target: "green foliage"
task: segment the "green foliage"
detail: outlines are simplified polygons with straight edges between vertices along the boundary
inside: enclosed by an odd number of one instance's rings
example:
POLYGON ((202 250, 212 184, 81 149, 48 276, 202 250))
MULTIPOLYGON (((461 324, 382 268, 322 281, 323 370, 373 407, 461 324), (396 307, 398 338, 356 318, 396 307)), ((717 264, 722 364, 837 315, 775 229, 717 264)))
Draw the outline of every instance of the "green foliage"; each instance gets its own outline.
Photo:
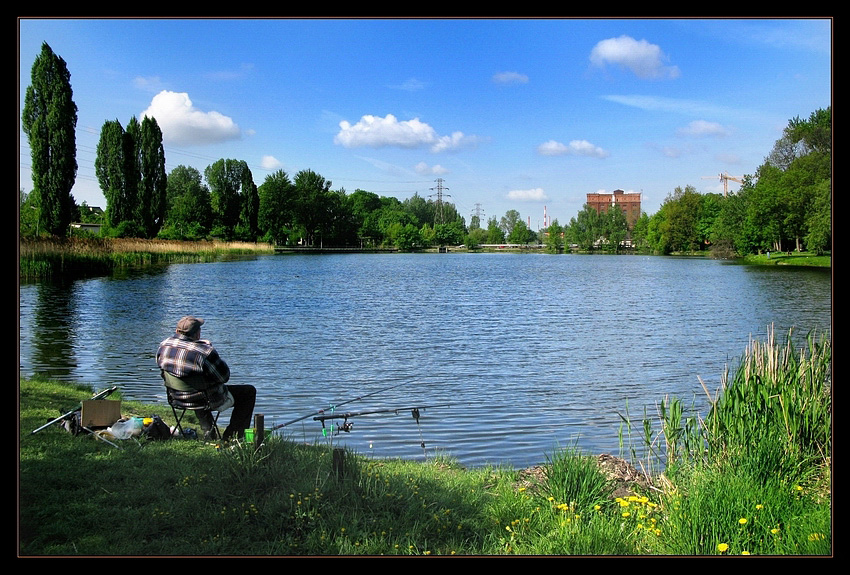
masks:
MULTIPOLYGON (((140 123, 134 115, 128 123, 126 129, 117 120, 105 122, 101 129, 95 162, 95 168, 99 184, 107 201, 106 216, 107 234, 116 237, 153 238, 160 231, 164 223, 168 199, 164 149, 162 143, 162 133, 155 119, 146 116, 140 123)), ((175 236, 175 230, 166 231, 166 237, 175 236)))
POLYGON ((265 232, 270 240, 277 245, 287 245, 292 238, 292 230, 294 223, 293 205, 294 199, 294 186, 286 172, 281 169, 267 176, 258 190, 259 203, 258 208, 258 227, 265 232))
POLYGON ((563 252, 564 247, 564 228, 559 224, 557 218, 547 227, 544 242, 546 252, 555 254, 563 252))
POLYGON ((244 213, 251 212, 251 209, 245 207, 246 203, 253 203, 256 190, 251 179, 250 172, 246 162, 233 159, 221 159, 208 166, 205 170, 204 175, 211 194, 211 202, 213 221, 213 226, 218 230, 216 234, 228 240, 236 238, 235 229, 244 213))
POLYGON ((204 238, 209 233, 212 222, 212 209, 211 198, 209 190, 203 182, 200 172, 194 168, 179 165, 175 168, 168 177, 166 186, 167 210, 164 220, 164 225, 160 232, 159 237, 166 239, 175 239, 198 240, 204 238))
POLYGON ((53 52, 48 44, 43 42, 41 52, 33 64, 31 74, 31 84, 26 90, 21 120, 23 130, 27 136, 31 152, 34 204, 38 214, 37 228, 39 232, 61 237, 66 237, 75 204, 71 192, 77 173, 75 134, 77 119, 77 107, 73 100, 73 93, 70 82, 70 73, 64 60, 53 52))
POLYGON ((113 225, 105 226, 102 228, 101 233, 104 237, 121 238, 140 238, 145 237, 145 231, 141 224, 135 221, 125 220, 113 225))
POLYGON ((817 504, 819 496, 812 487, 804 487, 783 476, 764 477, 750 475, 749 470, 730 465, 721 467, 703 467, 697 472, 676 476, 678 489, 667 494, 662 503, 667 512, 662 528, 660 552, 682 555, 826 555, 831 553, 830 506, 817 504))
POLYGON ((549 461, 544 472, 545 482, 543 486, 544 495, 551 497, 558 501, 570 503, 570 507, 573 512, 581 513, 590 512, 596 506, 604 505, 609 501, 614 490, 612 482, 606 478, 597 465, 594 457, 584 454, 576 446, 556 451, 549 461))
POLYGON ((166 162, 162 139, 162 132, 155 118, 145 115, 140 125, 138 140, 136 146, 139 165, 139 179, 138 190, 139 206, 136 213, 137 220, 141 225, 147 238, 155 237, 163 225, 167 208, 167 175, 165 169, 166 162))
MULTIPOLYGON (((648 249, 659 254, 688 253, 709 249, 715 257, 743 256, 765 252, 813 251, 821 255, 831 249, 831 145, 827 143, 831 133, 831 110, 817 110, 808 120, 792 120, 766 161, 753 176, 745 176, 739 192, 724 197, 714 194, 698 194, 693 187, 677 188, 670 194, 657 212, 632 230, 632 237, 641 249, 648 249)), ((573 234, 582 249, 590 249, 591 243, 588 236, 600 238, 603 234, 586 207, 571 224, 573 234)))
POLYGON ((778 474, 788 475, 792 471, 805 472, 811 461, 819 461, 831 454, 831 341, 824 337, 808 336, 808 349, 794 350, 790 332, 784 345, 778 345, 771 330, 768 341, 751 343, 731 381, 723 380, 723 394, 714 401, 705 422, 708 444, 717 457, 724 457, 759 460, 770 454, 770 466, 765 460, 758 463, 765 475, 778 474), (807 465, 802 469, 796 470, 801 461, 807 465))
POLYGON ((488 221, 487 234, 486 243, 495 244, 500 244, 505 242, 505 234, 499 224, 497 219, 493 216, 488 221))

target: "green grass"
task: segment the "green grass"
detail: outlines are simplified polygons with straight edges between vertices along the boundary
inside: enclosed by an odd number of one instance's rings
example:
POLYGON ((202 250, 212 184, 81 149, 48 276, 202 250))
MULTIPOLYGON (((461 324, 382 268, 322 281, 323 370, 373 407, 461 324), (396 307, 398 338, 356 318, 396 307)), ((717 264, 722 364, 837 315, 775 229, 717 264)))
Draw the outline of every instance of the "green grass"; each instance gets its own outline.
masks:
MULTIPOLYGON (((780 430, 721 428, 726 403, 719 399, 697 434, 687 416, 676 401, 665 401, 657 429, 646 424, 644 440, 663 448, 643 450, 646 458, 664 458, 670 465, 635 460, 637 469, 656 469, 646 487, 623 495, 595 463, 596 459, 573 447, 553 452, 537 475, 499 467, 465 469, 444 455, 425 462, 381 460, 346 451, 341 473, 334 468, 332 451, 324 445, 306 445, 274 435, 259 447, 241 443, 222 445, 193 440, 115 440, 113 445, 86 433, 75 437, 56 426, 31 434, 47 421, 75 408, 94 391, 55 382, 23 380, 20 384, 19 556, 119 556, 460 555, 828 555, 832 554, 830 447, 821 441, 829 421, 800 418, 793 425, 780 409, 789 400, 759 403, 759 412, 780 410, 779 414, 754 416, 752 427, 779 426, 780 430)), ((759 353, 748 353, 740 367, 751 376, 735 375, 724 391, 765 381, 768 373, 798 399, 821 418, 829 409, 829 374, 821 368, 831 361, 828 340, 810 341, 817 353, 795 352, 790 360, 768 367, 746 358, 785 357, 785 347, 769 341, 759 353), (813 386, 804 380, 813 377, 821 382, 813 386)), ((169 407, 123 401, 124 415, 159 416, 173 424, 169 407)))
POLYGON ((225 257, 275 253, 271 244, 242 242, 148 240, 128 238, 72 238, 63 239, 51 238, 21 238, 19 242, 19 277, 25 279, 94 275, 100 275, 126 269, 170 263, 182 263, 214 261, 225 257))
POLYGON ((749 255, 742 258, 742 262, 746 264, 763 265, 816 267, 831 267, 831 253, 820 255, 810 252, 771 252, 769 257, 767 253, 755 255, 749 255))

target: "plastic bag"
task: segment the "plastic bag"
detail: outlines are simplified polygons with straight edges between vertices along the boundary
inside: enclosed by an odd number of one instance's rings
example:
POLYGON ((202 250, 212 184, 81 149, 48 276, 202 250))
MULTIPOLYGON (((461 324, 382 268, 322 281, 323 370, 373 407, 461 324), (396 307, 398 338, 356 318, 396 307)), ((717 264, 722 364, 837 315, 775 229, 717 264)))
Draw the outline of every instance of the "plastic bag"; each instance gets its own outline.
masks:
POLYGON ((134 417, 126 420, 119 420, 106 430, 107 432, 117 439, 128 439, 140 436, 144 427, 143 419, 134 417))

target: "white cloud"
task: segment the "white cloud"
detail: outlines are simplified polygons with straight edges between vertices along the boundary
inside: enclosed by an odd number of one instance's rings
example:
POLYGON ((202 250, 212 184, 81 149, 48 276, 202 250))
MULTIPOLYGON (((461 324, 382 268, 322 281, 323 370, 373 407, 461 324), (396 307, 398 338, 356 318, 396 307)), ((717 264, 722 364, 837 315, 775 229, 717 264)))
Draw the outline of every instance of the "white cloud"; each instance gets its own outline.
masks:
POLYGON ((240 138, 240 130, 237 124, 230 118, 214 111, 206 112, 196 109, 189 98, 187 93, 172 92, 163 90, 154 96, 148 109, 141 113, 142 117, 149 116, 155 118, 163 134, 163 143, 175 145, 198 145, 223 142, 240 138))
POLYGON ((282 167, 282 163, 273 156, 269 155, 266 155, 262 157, 260 165, 265 169, 272 170, 277 170, 282 167))
POLYGON ((448 173, 448 170, 442 166, 438 164, 430 166, 424 162, 419 162, 414 168, 415 172, 420 175, 426 176, 439 175, 444 175, 448 173))
POLYGON ((600 67, 604 67, 608 64, 618 65, 631 71, 640 78, 648 79, 663 78, 677 78, 680 74, 678 67, 664 65, 667 58, 658 45, 651 44, 645 40, 638 41, 628 36, 623 35, 618 38, 611 38, 598 42, 591 51, 590 60, 593 65, 600 67))
POLYGON ((712 136, 725 136, 729 135, 730 131, 718 123, 701 120, 697 120, 691 122, 686 126, 678 130, 678 134, 685 136, 699 137, 712 136))
POLYGON ((515 190, 508 192, 507 196, 509 200, 528 202, 549 200, 542 188, 534 188, 534 189, 522 190, 515 190))
POLYGON ((477 138, 465 136, 462 132, 455 132, 448 136, 439 136, 431 126, 422 122, 417 118, 405 121, 399 121, 392 113, 384 117, 365 115, 355 125, 343 120, 339 124, 340 130, 334 138, 334 142, 347 148, 364 147, 372 147, 377 148, 390 146, 408 148, 430 147, 433 152, 438 152, 455 149, 477 142, 477 138))
POLYGON ((573 140, 567 145, 553 140, 551 140, 538 146, 537 150, 540 155, 548 156, 571 155, 577 155, 601 158, 607 157, 610 155, 607 151, 584 140, 573 140))
POLYGON ((509 85, 514 84, 523 84, 528 83, 529 79, 527 75, 516 72, 509 72, 501 72, 494 74, 493 79, 494 83, 509 85))

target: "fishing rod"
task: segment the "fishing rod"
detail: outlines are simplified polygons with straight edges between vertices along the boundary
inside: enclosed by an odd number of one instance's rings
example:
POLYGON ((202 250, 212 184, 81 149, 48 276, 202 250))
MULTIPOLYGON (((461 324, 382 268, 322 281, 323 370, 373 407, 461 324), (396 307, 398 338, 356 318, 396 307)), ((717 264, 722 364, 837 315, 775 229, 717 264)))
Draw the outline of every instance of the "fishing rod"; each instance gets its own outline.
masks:
POLYGON ((331 406, 327 409, 319 409, 307 415, 276 425, 271 428, 272 431, 288 426, 314 416, 319 416, 329 411, 333 412, 338 407, 381 393, 385 392, 404 385, 404 383, 400 383, 386 388, 353 398, 336 404, 331 406))
POLYGON ((343 423, 337 426, 338 431, 350 432, 353 424, 347 420, 352 417, 369 415, 373 414, 390 413, 398 414, 403 411, 411 411, 412 416, 416 421, 418 426, 420 414, 419 410, 441 407, 451 407, 447 404, 435 405, 417 406, 397 408, 389 408, 364 411, 325 415, 318 415, 312 418, 315 421, 320 421, 324 429, 326 419, 345 419, 343 423))
MULTIPOLYGON (((63 415, 48 422, 42 426, 32 431, 30 435, 34 434, 56 423, 72 416, 76 412, 82 410, 82 401, 76 408, 64 414, 63 415)), ((100 400, 106 398, 119 388, 117 386, 113 386, 94 395, 90 400, 100 400)))

